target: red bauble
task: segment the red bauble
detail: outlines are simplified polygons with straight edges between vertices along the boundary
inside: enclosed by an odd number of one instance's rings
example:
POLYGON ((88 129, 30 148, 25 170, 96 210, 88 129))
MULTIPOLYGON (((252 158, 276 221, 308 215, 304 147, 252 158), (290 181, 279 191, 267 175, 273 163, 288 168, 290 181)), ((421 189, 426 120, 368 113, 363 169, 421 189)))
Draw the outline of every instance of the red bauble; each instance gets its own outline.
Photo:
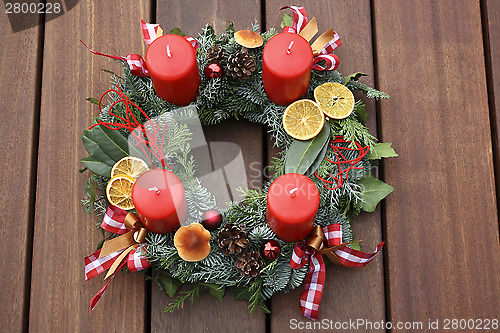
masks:
POLYGON ((222 67, 217 63, 211 63, 205 67, 204 73, 207 78, 218 78, 222 76, 223 72, 222 67))
POLYGON ((221 225, 223 220, 221 215, 220 212, 214 209, 210 209, 212 210, 205 211, 202 216, 202 224, 206 229, 211 231, 216 229, 221 225))
POLYGON ((279 255, 281 250, 280 245, 276 240, 270 240, 268 241, 262 245, 262 253, 265 259, 272 260, 276 259, 279 255))

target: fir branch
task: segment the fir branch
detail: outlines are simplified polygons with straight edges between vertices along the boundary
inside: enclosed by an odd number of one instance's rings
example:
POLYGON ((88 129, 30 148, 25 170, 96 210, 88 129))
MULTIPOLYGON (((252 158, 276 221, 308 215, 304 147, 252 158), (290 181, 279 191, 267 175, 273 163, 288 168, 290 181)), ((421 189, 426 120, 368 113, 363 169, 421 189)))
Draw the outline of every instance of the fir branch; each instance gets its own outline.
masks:
POLYGON ((180 293, 182 294, 178 296, 165 308, 164 312, 173 312, 176 310, 182 309, 184 305, 185 301, 189 299, 193 304, 196 297, 197 299, 203 286, 201 285, 195 285, 193 289, 189 291, 184 291, 180 293))
POLYGON ((349 88, 353 90, 357 90, 361 91, 369 98, 373 98, 377 100, 381 99, 388 99, 389 95, 374 88, 370 87, 363 83, 356 81, 350 81, 345 85, 349 88))
POLYGON ((262 295, 263 280, 262 279, 258 279, 253 282, 249 288, 249 291, 251 294, 249 301, 250 301, 250 305, 248 306, 250 314, 253 314, 257 306, 260 308, 263 313, 270 313, 270 311, 267 307, 265 303, 265 300, 262 295))

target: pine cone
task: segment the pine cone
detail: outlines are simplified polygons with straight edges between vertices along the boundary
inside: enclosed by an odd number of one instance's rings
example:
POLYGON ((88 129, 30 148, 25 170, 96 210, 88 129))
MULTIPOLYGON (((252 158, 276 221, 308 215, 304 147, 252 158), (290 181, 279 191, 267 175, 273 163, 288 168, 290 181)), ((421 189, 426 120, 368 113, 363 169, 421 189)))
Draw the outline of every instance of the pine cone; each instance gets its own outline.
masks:
POLYGON ((221 65, 223 64, 224 60, 225 50, 222 48, 218 46, 213 46, 208 50, 207 55, 208 59, 208 63, 217 63, 221 65))
POLYGON ((238 256, 236 260, 235 265, 240 274, 246 277, 255 277, 260 274, 260 271, 264 265, 263 261, 258 252, 250 250, 243 253, 238 256))
POLYGON ((219 231, 218 236, 218 244, 225 254, 230 255, 237 255, 241 253, 243 249, 247 248, 250 245, 247 232, 240 227, 232 223, 228 223, 219 231))
POLYGON ((239 80, 240 81, 247 79, 255 70, 256 63, 254 58, 246 52, 240 51, 230 55, 227 61, 226 69, 227 75, 239 80))

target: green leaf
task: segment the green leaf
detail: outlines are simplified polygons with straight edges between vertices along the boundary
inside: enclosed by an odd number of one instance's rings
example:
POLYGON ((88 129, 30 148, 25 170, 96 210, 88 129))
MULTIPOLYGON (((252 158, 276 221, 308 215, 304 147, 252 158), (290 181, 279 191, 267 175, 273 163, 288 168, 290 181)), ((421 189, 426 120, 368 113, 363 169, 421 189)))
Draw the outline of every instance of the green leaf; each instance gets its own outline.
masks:
POLYGON ((358 72, 351 74, 345 77, 343 83, 345 86, 348 82, 353 81, 358 81, 359 79, 360 78, 364 76, 369 76, 366 74, 361 72, 358 72))
POLYGON ((86 185, 86 192, 89 198, 89 204, 86 208, 87 213, 91 213, 93 209, 96 195, 95 187, 95 183, 93 182, 91 178, 89 178, 86 185))
POLYGON ((364 202, 360 205, 362 209, 367 212, 373 212, 375 209, 378 203, 394 190, 392 186, 387 184, 380 180, 370 175, 368 175, 360 179, 358 183, 361 187, 362 194, 364 202))
POLYGON ((168 33, 178 35, 184 37, 185 35, 181 30, 180 28, 176 27, 174 28, 168 33))
POLYGON ((285 13, 282 15, 281 22, 281 28, 282 30, 285 26, 289 26, 291 27, 293 23, 293 19, 291 15, 287 13, 285 13))
POLYGON ((103 162, 96 159, 92 156, 87 156, 81 160, 81 163, 91 171, 99 175, 109 178, 111 177, 111 171, 112 167, 103 162))
POLYGON ((301 141, 303 140, 294 140, 294 141, 288 150, 285 159, 285 173, 296 173, 305 174, 314 163, 322 151, 323 148, 330 138, 330 125, 326 121, 324 126, 320 133, 315 137, 309 140, 301 141))
POLYGON ((89 168, 85 167, 81 169, 79 169, 80 174, 81 173, 83 173, 89 168))
POLYGON ((360 123, 361 123, 364 125, 366 124, 367 116, 368 116, 366 110, 365 111, 365 106, 366 105, 362 104, 357 107, 355 112, 356 114, 356 116, 360 123))
POLYGON ((93 128, 93 133, 95 138, 95 142, 97 143, 104 153, 116 162, 122 158, 128 156, 128 142, 126 138, 118 131, 109 129, 102 125, 98 125, 93 128))
POLYGON ((87 152, 96 159, 105 163, 111 166, 115 165, 115 161, 105 154, 103 150, 99 146, 95 139, 94 134, 92 130, 85 130, 81 136, 81 139, 87 152))
POLYGON ((214 284, 205 283, 203 284, 209 291, 210 295, 211 295, 217 299, 222 302, 225 292, 225 287, 214 284))
POLYGON ((359 251, 361 250, 360 247, 360 243, 358 242, 354 243, 352 243, 348 245, 351 248, 359 251))
POLYGON ((326 144, 325 144, 315 160, 305 173, 306 176, 311 177, 312 177, 314 173, 318 168, 325 158, 329 146, 328 144, 328 140, 326 144))
POLYGON ((232 289, 233 295, 235 300, 240 301, 249 301, 252 295, 252 293, 248 288, 244 287, 233 287, 232 289))
POLYGON ((391 157, 395 157, 399 156, 392 147, 391 148, 392 143, 378 143, 374 145, 373 149, 371 149, 367 155, 368 159, 378 159, 391 157))
POLYGON ((92 103, 97 105, 99 104, 99 100, 98 100, 94 98, 90 98, 90 97, 86 99, 88 101, 92 103))
POLYGON ((162 289, 171 297, 173 297, 178 289, 183 283, 181 281, 170 276, 162 273, 160 273, 156 278, 156 280, 159 284, 162 289))

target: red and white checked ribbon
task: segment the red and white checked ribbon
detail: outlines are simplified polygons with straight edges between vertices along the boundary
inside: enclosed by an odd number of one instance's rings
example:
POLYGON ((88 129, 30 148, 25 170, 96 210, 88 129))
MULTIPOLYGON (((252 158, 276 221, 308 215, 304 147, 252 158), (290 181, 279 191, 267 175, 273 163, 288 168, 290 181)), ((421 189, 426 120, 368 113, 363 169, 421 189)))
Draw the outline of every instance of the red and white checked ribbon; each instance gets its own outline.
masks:
POLYGON ((140 20, 141 24, 141 28, 144 40, 144 41, 148 47, 158 36, 158 30, 161 29, 160 24, 145 23, 142 19, 140 20))
POLYGON ((192 45, 195 50, 197 50, 199 48, 199 44, 198 42, 195 38, 188 36, 184 36, 185 39, 192 45))
POLYGON ((146 67, 146 64, 144 60, 141 55, 135 54, 130 54, 125 57, 107 54, 96 51, 87 46, 84 42, 80 40, 84 46, 85 45, 91 53, 98 55, 104 56, 115 60, 119 60, 124 61, 128 64, 132 74, 137 76, 144 77, 149 77, 149 73, 146 67))
POLYGON ((124 234, 129 231, 124 224, 125 218, 128 213, 124 210, 113 205, 109 205, 105 214, 102 221, 101 226, 104 230, 120 235, 124 234))
MULTIPOLYGON (((160 24, 156 24, 146 23, 141 19, 141 27, 145 43, 148 47, 156 38, 160 37, 158 31, 158 30, 163 31, 161 28, 160 24)), ((195 50, 199 48, 199 44, 197 40, 195 38, 188 36, 184 36, 185 39, 192 45, 195 50)))
MULTIPOLYGON (((149 268, 151 265, 147 260, 143 251, 147 246, 143 246, 131 250, 124 261, 119 265, 115 272, 111 275, 110 279, 102 289, 92 298, 90 311, 92 311, 106 290, 107 287, 118 271, 127 266, 130 271, 134 272, 149 268)), ((115 261, 125 249, 122 249, 109 254, 100 258, 101 248, 98 251, 84 258, 85 264, 85 279, 86 281, 110 269, 115 261)), ((117 234, 122 235, 128 232, 134 232, 125 227, 125 217, 129 214, 125 211, 115 206, 109 205, 102 222, 101 227, 105 230, 117 234)))
POLYGON ((308 21, 308 19, 306 11, 304 7, 294 6, 285 6, 281 8, 280 9, 280 10, 287 9, 291 9, 292 11, 293 18, 292 27, 286 26, 284 27, 283 32, 300 33, 303 28, 307 25, 308 21))
POLYGON ((370 254, 344 246, 337 246, 342 245, 342 224, 332 224, 322 228, 323 236, 327 247, 337 247, 329 251, 328 248, 324 250, 318 251, 309 247, 305 241, 298 242, 295 246, 290 262, 290 266, 295 269, 301 268, 310 260, 311 262, 305 282, 304 290, 301 292, 300 301, 300 306, 304 316, 313 320, 317 320, 324 286, 326 273, 322 253, 330 254, 339 260, 333 260, 334 263, 349 267, 363 267, 373 260, 374 256, 378 253, 384 244, 384 241, 378 245, 374 253, 370 254))
MULTIPOLYGON (((317 56, 316 55, 313 59, 312 69, 319 70, 334 70, 338 68, 339 64, 339 57, 331 53, 337 48, 342 45, 339 35, 334 31, 334 36, 322 49, 317 56), (323 59, 326 63, 326 66, 322 66, 319 64, 323 59)), ((293 18, 292 27, 288 26, 284 26, 283 32, 295 33, 299 34, 302 30, 308 23, 308 19, 306 11, 304 7, 292 6, 285 6, 279 10, 287 9, 291 9, 293 13, 293 18)))

